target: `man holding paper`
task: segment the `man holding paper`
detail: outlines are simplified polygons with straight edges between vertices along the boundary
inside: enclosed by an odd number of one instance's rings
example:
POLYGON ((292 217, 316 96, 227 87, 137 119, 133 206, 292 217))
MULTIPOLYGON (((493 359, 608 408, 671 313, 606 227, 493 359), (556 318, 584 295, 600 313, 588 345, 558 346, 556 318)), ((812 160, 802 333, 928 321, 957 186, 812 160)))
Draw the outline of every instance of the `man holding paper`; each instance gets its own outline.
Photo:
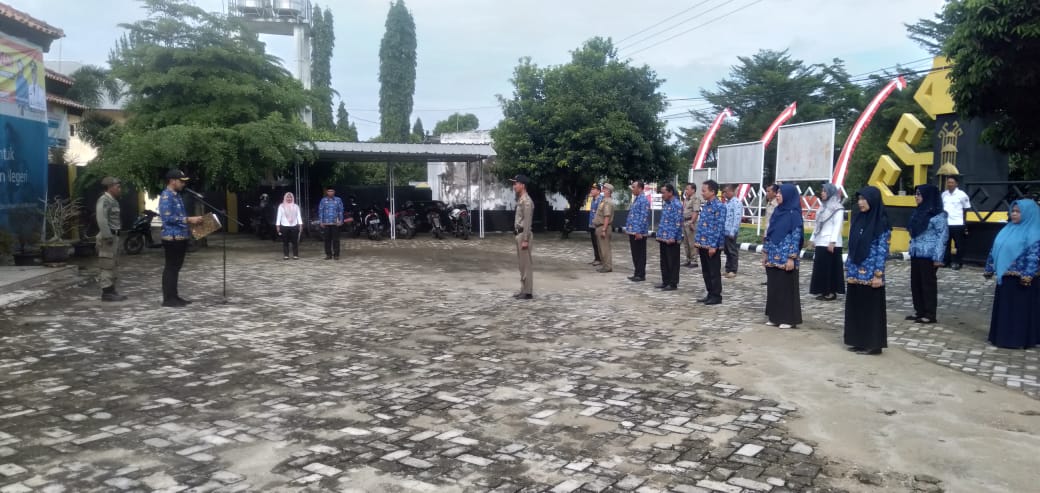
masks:
POLYGON ((185 306, 191 302, 179 297, 178 290, 179 272, 183 265, 187 250, 190 233, 188 224, 197 224, 202 222, 202 217, 188 215, 180 192, 184 189, 189 178, 180 170, 171 170, 165 176, 167 184, 160 197, 159 204, 159 213, 162 223, 161 237, 165 255, 165 262, 162 279, 163 307, 170 307, 175 308, 185 306))

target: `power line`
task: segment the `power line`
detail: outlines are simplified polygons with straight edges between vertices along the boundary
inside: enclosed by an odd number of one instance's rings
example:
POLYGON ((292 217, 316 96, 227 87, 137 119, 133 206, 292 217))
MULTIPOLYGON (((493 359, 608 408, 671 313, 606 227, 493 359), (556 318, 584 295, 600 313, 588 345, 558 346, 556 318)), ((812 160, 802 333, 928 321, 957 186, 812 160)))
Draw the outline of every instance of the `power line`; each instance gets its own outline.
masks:
POLYGON ((711 12, 719 9, 736 1, 737 0, 727 0, 722 3, 699 13, 684 19, 664 29, 658 31, 619 48, 619 51, 627 50, 645 42, 651 40, 677 28, 691 21, 698 19, 711 12))
MULTIPOLYGON (((432 109, 434 108, 419 108, 413 109, 413 112, 454 112, 470 110, 491 109, 500 108, 500 105, 491 105, 487 106, 476 106, 472 107, 450 108, 432 109)), ((347 108, 348 111, 369 112, 379 112, 379 109, 369 109, 347 108)))
POLYGON ((673 14, 650 26, 617 41, 619 45, 628 40, 669 21, 694 9, 713 0, 705 0, 677 13, 673 14))
POLYGON ((665 39, 627 54, 629 57, 652 48, 693 31, 711 24, 748 8, 764 1, 765 0, 756 0, 752 2, 706 22, 698 25, 692 28, 674 35, 665 39))

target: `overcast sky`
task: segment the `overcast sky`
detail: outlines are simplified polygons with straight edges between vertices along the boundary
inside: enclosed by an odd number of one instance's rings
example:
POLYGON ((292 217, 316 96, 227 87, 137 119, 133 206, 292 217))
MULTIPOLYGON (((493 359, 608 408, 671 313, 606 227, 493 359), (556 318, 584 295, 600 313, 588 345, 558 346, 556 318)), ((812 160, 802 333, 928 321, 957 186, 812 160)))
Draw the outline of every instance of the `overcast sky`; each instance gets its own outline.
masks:
MULTIPOLYGON (((828 62, 835 57, 844 59, 853 75, 929 56, 906 38, 903 23, 934 15, 944 0, 524 0, 405 0, 417 24, 418 60, 414 117, 421 117, 427 130, 454 111, 471 112, 479 116, 482 128, 492 128, 501 117, 494 95, 511 93, 509 79, 519 57, 529 56, 541 66, 567 62, 570 51, 592 36, 611 36, 618 42, 663 20, 667 22, 618 44, 622 55, 652 66, 666 81, 663 90, 669 98, 694 97, 726 75, 737 56, 750 55, 760 49, 789 49, 793 55, 810 63, 828 62)), ((331 7, 335 18, 336 46, 333 61, 333 85, 345 102, 363 140, 378 134, 378 49, 390 0, 327 0, 320 5, 331 7)), ((8 0, 13 6, 64 30, 66 38, 54 44, 45 58, 105 65, 110 48, 123 31, 117 24, 141 19, 143 12, 136 0, 8 0)), ((292 64, 293 43, 289 37, 263 36, 271 53, 292 64)), ((207 10, 223 11, 226 0, 195 0, 207 10)), ((675 101, 669 113, 681 112, 699 102, 675 101)), ((912 66, 927 69, 929 62, 918 62, 912 66)))

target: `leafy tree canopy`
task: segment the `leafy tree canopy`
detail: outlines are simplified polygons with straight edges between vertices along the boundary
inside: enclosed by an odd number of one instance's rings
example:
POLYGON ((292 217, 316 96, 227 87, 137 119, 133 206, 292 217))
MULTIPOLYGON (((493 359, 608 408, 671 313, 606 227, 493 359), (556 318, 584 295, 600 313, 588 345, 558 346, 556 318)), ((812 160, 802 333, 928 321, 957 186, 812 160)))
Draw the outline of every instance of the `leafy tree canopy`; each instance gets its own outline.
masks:
POLYGON ((471 113, 462 114, 458 113, 454 113, 446 119, 438 122, 434 128, 433 135, 438 136, 447 133, 473 131, 479 129, 479 120, 477 116, 471 113))
POLYGON ((528 58, 521 59, 512 79, 514 90, 512 97, 499 96, 505 117, 492 133, 497 153, 497 173, 503 178, 518 173, 526 173, 538 188, 562 194, 568 199, 572 212, 581 206, 590 183, 603 178, 620 184, 631 179, 651 180, 666 177, 671 170, 671 148, 667 143, 665 125, 657 116, 665 107, 664 95, 659 91, 662 81, 648 66, 635 66, 619 58, 610 39, 593 38, 572 53, 572 61, 559 66, 539 67, 528 58))
POLYGON ((933 55, 943 54, 946 41, 951 37, 957 24, 965 17, 964 0, 947 0, 942 10, 934 15, 933 19, 921 19, 912 24, 904 24, 909 38, 933 55))

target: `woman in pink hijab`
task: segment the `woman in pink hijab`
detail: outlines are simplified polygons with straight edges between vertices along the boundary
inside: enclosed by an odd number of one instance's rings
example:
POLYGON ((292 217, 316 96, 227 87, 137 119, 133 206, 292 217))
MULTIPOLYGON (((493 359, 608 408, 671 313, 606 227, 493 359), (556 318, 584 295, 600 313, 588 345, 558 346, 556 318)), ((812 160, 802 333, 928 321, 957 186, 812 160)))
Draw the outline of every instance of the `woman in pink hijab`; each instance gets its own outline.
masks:
POLYGON ((302 221, 300 209, 294 202, 294 197, 292 193, 286 193, 278 209, 276 223, 276 228, 283 241, 283 260, 289 260, 289 245, 292 244, 292 259, 298 259, 298 248, 302 221))

